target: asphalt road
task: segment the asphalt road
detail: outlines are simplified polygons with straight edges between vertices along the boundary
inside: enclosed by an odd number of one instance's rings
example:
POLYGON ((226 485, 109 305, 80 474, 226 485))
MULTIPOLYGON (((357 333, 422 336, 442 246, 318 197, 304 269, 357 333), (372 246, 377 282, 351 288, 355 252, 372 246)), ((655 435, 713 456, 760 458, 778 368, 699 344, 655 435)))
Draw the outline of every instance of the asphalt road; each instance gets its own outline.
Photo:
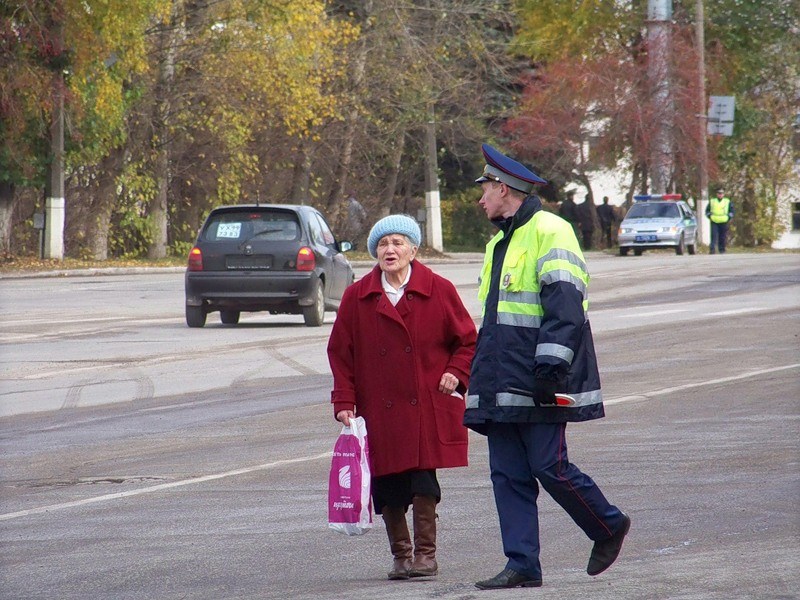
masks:
MULTIPOLYGON (((182 275, 175 272, 2 280, 0 284, 0 447, 0 598, 17 599, 450 599, 539 597, 581 599, 784 599, 800 597, 797 557, 800 550, 800 441, 800 255, 756 254, 680 257, 661 252, 626 258, 591 253, 588 258, 591 273, 590 312, 603 379, 607 419, 569 426, 570 458, 598 482, 609 499, 631 515, 634 523, 618 563, 595 579, 584 573, 591 544, 546 493, 540 497, 544 588, 481 593, 472 582, 495 574, 504 564, 490 482, 485 439, 471 433, 470 467, 439 472, 444 496, 439 509, 439 577, 403 582, 385 581, 390 559, 382 523, 364 537, 350 538, 326 529, 326 493, 330 451, 338 431, 328 401, 330 378, 324 351, 333 314, 322 328, 305 328, 300 317, 245 315, 239 327, 222 326, 214 317, 204 329, 188 329, 183 322, 182 275)), ((475 318, 477 262, 467 260, 431 265, 456 283, 475 318)))

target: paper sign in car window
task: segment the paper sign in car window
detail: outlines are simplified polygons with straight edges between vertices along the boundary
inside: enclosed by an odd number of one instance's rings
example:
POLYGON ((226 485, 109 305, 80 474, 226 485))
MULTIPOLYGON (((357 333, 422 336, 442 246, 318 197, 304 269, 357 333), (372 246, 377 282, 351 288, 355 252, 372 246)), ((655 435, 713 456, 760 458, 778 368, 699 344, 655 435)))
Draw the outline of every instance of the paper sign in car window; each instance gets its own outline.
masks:
POLYGON ((237 239, 240 237, 241 229, 241 223, 237 222, 232 222, 228 223, 219 223, 217 231, 217 238, 232 238, 237 239))

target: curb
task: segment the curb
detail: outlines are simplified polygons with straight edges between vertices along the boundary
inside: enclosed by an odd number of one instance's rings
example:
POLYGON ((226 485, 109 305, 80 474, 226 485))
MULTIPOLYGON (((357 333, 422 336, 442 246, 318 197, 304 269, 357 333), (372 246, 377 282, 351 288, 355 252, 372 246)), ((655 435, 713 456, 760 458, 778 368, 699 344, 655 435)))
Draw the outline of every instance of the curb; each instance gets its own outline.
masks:
MULTIPOLYGON (((0 280, 23 279, 82 277, 107 276, 156 273, 185 273, 186 266, 176 266, 174 267, 102 267, 82 269, 63 269, 43 271, 0 273, 0 280)), ((443 264, 455 262, 466 263, 483 263, 483 253, 460 253, 439 257, 420 260, 426 264, 443 264)), ((377 263, 373 260, 349 261, 354 268, 370 268, 377 263)))
POLYGON ((46 271, 8 273, 0 273, 0 280, 15 279, 34 279, 38 278, 73 277, 106 276, 136 274, 157 273, 183 273, 187 267, 109 267, 107 268, 71 269, 66 269, 46 271))

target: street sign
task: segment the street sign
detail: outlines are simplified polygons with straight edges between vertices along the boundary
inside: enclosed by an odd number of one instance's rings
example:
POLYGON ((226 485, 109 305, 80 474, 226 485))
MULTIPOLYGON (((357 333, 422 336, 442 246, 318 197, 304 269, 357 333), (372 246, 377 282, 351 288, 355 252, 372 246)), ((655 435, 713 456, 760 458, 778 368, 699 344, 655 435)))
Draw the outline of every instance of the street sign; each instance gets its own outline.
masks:
POLYGON ((734 96, 710 96, 709 101, 709 118, 715 118, 721 121, 733 121, 734 117, 734 110, 735 100, 734 96))
POLYGON ((718 135, 731 136, 733 133, 733 125, 735 109, 735 100, 734 96, 710 96, 709 101, 709 109, 707 119, 707 131, 709 135, 718 135))

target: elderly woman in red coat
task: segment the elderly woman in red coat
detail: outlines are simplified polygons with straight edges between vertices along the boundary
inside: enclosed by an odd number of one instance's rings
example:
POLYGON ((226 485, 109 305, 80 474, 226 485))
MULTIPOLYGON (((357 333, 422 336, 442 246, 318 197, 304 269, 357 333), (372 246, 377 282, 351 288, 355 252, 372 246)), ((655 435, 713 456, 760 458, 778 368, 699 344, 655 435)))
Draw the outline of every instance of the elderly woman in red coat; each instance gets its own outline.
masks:
POLYGON ((327 347, 334 383, 332 399, 336 419, 347 425, 355 414, 366 420, 372 472, 372 494, 375 510, 384 520, 394 561, 388 579, 400 579, 437 575, 435 509, 442 496, 435 469, 467 465, 467 431, 462 424, 465 407, 464 400, 476 338, 475 325, 452 284, 414 259, 421 240, 420 227, 407 215, 391 215, 375 223, 368 237, 368 250, 379 262, 372 271, 345 291, 327 347), (412 545, 405 514, 412 505, 414 541, 412 545))

